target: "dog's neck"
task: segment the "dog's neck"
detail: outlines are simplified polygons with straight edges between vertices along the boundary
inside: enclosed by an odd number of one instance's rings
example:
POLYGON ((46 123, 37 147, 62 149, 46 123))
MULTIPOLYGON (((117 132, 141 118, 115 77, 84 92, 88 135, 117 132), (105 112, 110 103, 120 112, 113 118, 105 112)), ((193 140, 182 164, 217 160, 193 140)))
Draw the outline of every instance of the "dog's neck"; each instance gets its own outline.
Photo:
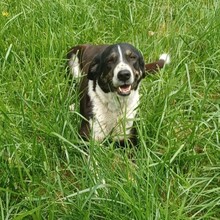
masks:
POLYGON ((100 104, 108 108, 108 111, 114 112, 117 111, 120 113, 124 113, 127 112, 129 107, 135 106, 139 104, 139 91, 138 93, 139 88, 136 89, 138 90, 133 90, 129 96, 120 96, 113 92, 106 93, 102 91, 102 90, 98 84, 94 87, 94 82, 91 80, 89 80, 88 85, 88 93, 92 102, 95 98, 96 100, 94 101, 96 101, 99 100, 100 104))
POLYGON ((139 94, 138 90, 133 90, 129 96, 119 96, 115 93, 110 93, 112 92, 107 93, 103 92, 101 88, 97 84, 94 90, 93 81, 89 80, 88 85, 88 94, 92 103, 93 118, 90 119, 90 126, 92 130, 93 136, 96 140, 102 141, 107 135, 112 134, 116 137, 120 139, 124 139, 124 134, 129 135, 134 119, 136 115, 137 109, 139 102, 139 94))

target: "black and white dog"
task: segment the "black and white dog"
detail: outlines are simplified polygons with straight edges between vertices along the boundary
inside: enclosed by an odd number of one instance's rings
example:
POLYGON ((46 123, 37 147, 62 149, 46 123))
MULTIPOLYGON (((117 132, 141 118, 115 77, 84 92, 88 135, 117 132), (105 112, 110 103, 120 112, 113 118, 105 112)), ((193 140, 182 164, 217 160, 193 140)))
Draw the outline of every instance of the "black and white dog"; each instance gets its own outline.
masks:
POLYGON ((98 141, 103 141, 106 137, 110 137, 114 140, 119 141, 121 146, 128 141, 135 145, 136 145, 136 133, 133 124, 136 115, 140 97, 139 92, 140 82, 148 73, 155 72, 169 62, 169 55, 163 54, 158 61, 149 64, 145 64, 142 54, 132 45, 125 43, 118 43, 120 44, 106 45, 89 45, 85 44, 76 46, 70 49, 67 55, 69 69, 71 74, 75 77, 81 77, 81 81, 79 89, 80 95, 80 114, 83 116, 79 132, 82 137, 87 139, 92 138, 98 141))

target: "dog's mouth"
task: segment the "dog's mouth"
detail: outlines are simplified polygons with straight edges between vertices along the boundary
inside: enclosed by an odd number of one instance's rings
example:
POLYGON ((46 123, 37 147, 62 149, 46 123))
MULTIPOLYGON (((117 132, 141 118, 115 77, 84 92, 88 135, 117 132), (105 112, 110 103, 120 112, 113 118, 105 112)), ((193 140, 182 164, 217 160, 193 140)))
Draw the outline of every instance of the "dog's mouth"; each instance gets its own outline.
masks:
POLYGON ((123 85, 122 85, 118 87, 117 92, 118 94, 122 96, 126 96, 130 94, 131 92, 131 85, 125 85, 127 84, 123 85))

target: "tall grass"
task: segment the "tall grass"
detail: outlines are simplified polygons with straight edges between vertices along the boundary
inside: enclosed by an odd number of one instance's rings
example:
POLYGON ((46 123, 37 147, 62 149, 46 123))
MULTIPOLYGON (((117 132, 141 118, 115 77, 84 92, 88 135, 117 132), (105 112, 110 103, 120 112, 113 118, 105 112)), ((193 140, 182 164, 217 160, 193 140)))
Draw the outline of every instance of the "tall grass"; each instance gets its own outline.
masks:
POLYGON ((220 29, 219 2, 214 0, 184 1, 179 0, 159 1, 139 1, 133 0, 111 1, 95 0, 72 1, 66 0, 46 1, 10 1, 3 0, 0 4, 0 137, 0 219, 182 219, 220 219, 220 213, 220 100, 220 29), (78 95, 65 74, 65 53, 71 46, 82 43, 114 43, 117 42, 130 42, 141 50, 147 62, 158 58, 159 54, 166 52, 171 53, 172 63, 159 73, 148 77, 143 81, 141 89, 142 94, 139 115, 137 121, 139 144, 138 149, 115 149, 112 143, 106 144, 88 143, 81 141, 77 134, 80 117, 78 113, 69 111, 69 105, 78 101, 78 95), (131 150, 136 164, 130 159, 131 150))

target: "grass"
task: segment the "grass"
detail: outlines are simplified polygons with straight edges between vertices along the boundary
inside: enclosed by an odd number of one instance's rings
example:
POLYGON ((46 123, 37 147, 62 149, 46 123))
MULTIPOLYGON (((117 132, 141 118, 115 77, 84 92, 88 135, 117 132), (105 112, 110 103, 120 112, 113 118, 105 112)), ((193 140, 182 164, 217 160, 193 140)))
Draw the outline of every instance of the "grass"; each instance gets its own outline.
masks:
POLYGON ((156 1, 114 1, 92 0, 72 1, 66 0, 46 1, 18 1, 2 0, 0 6, 0 138, 0 219, 165 219, 197 219, 220 219, 220 99, 220 30, 219 3, 213 0, 185 1, 180 0, 156 1), (131 149, 115 149, 111 143, 107 146, 93 142, 87 143, 81 141, 77 135, 77 128, 80 118, 78 113, 69 111, 68 106, 78 99, 76 92, 71 88, 65 75, 65 56, 67 49, 74 45, 87 42, 100 43, 130 42, 141 50, 147 62, 155 59, 163 52, 169 52, 173 62, 159 73, 146 78, 142 84, 141 92, 142 96, 138 121, 139 147, 132 152, 136 161, 135 166, 129 159, 131 149))

